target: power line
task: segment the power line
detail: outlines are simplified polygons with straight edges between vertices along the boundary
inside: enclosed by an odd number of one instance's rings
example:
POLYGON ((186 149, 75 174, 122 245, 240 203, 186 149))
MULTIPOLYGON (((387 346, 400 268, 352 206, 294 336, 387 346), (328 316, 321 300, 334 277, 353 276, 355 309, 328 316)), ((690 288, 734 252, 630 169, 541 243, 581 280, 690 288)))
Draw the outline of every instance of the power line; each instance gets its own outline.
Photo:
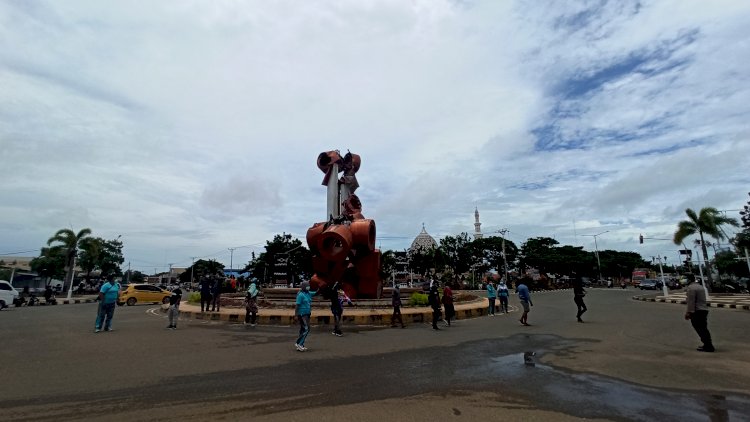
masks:
POLYGON ((35 252, 41 251, 41 249, 35 249, 33 250, 21 251, 5 253, 0 253, 0 256, 6 256, 17 255, 26 253, 35 252))

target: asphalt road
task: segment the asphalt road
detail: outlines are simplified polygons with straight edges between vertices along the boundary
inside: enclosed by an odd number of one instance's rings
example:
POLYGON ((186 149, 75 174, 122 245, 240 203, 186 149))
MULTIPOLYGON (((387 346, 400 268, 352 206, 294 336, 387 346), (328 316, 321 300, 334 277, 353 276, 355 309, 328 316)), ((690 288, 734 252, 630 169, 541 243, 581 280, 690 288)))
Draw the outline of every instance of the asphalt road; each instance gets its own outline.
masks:
POLYGON ((181 321, 177 331, 166 330, 166 317, 154 306, 117 307, 113 332, 93 333, 96 304, 11 309, 0 312, 0 375, 0 417, 4 420, 305 420, 541 420, 624 420, 737 421, 750 419, 750 312, 725 309, 712 310, 708 318, 718 353, 706 354, 694 351, 699 342, 689 323, 683 320, 684 306, 630 300, 634 290, 591 290, 586 298, 589 309, 584 324, 576 323, 571 291, 534 294, 529 328, 518 324, 519 313, 459 321, 455 326, 435 332, 427 325, 413 325, 404 329, 345 327, 345 337, 332 337, 329 327, 315 327, 306 344, 311 350, 301 354, 294 349, 297 327, 249 327, 201 321, 181 321), (536 366, 523 365, 523 352, 536 352, 536 366))

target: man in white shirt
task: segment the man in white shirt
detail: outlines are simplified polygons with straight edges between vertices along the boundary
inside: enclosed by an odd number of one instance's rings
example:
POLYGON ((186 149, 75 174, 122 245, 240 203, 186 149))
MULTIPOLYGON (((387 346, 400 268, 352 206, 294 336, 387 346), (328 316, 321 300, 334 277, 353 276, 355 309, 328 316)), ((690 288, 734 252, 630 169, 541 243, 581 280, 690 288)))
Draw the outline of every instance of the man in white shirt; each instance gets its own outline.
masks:
POLYGON ((714 352, 715 350, 707 324, 708 309, 704 287, 699 283, 695 281, 695 276, 689 273, 687 277, 689 284, 686 290, 687 298, 687 310, 685 316, 685 320, 690 320, 693 327, 703 343, 703 346, 697 348, 698 351, 705 352, 714 352))

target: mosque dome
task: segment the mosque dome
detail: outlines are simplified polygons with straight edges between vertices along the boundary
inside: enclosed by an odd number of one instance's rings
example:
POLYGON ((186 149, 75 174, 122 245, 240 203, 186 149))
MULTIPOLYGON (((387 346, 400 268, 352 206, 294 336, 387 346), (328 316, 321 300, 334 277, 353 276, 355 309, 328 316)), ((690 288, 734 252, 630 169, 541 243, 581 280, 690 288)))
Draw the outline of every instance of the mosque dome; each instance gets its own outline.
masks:
POLYGON ((427 233, 425 228, 423 224, 421 232, 416 236, 411 245, 408 252, 414 252, 418 250, 427 250, 439 247, 434 238, 427 233))

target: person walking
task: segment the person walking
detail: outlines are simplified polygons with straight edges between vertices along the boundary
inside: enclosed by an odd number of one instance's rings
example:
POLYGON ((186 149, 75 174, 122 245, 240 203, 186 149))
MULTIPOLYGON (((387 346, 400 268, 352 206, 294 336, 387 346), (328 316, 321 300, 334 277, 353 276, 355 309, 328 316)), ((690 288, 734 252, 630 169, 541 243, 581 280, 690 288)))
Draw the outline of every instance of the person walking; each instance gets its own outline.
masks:
POLYGON ((452 289, 446 284, 443 290, 442 304, 443 304, 445 311, 445 317, 444 321, 446 326, 451 327, 451 319, 455 316, 455 312, 453 296, 452 289))
POLYGON ((519 282, 517 286, 517 293, 519 297, 523 310, 523 314, 519 321, 525 326, 529 326, 528 321, 527 323, 528 314, 530 310, 530 306, 534 306, 532 302, 529 289, 526 283, 529 281, 528 277, 523 277, 519 282))
POLYGON ((686 290, 686 296, 687 310, 685 314, 685 319, 690 321, 694 329, 703 343, 704 344, 696 350, 703 352, 714 352, 715 350, 707 324, 708 310, 706 295, 704 287, 700 283, 695 281, 695 276, 689 273, 687 277, 689 285, 686 290))
POLYGON ((258 311, 257 298, 259 291, 257 287, 256 280, 254 277, 250 282, 247 292, 247 294, 244 302, 246 313, 244 322, 247 326, 248 322, 252 327, 256 326, 256 319, 258 311))
POLYGON ((301 284, 295 303, 295 318, 299 319, 300 326, 299 335, 297 341, 295 342, 295 346, 298 351, 303 352, 308 350, 304 345, 307 337, 310 331, 310 326, 311 308, 312 298, 318 293, 315 291, 310 291, 310 283, 304 280, 301 284))
POLYGON ((169 308, 168 310, 169 326, 166 328, 174 330, 177 328, 177 322, 179 315, 179 308, 182 296, 182 291, 178 286, 172 293, 169 299, 169 308))
POLYGON ((496 295, 497 295, 495 287, 490 280, 488 281, 486 287, 488 300, 489 304, 488 309, 488 316, 495 316, 495 307, 496 295))
POLYGON ((581 277, 574 273, 573 287, 574 297, 574 301, 577 306, 577 320, 580 324, 584 322, 581 317, 587 310, 586 306, 583 299, 586 294, 585 290, 583 287, 583 281, 581 277))
POLYGON ((353 304, 349 297, 342 290, 340 285, 337 281, 332 288, 331 297, 331 310, 334 320, 334 329, 331 334, 340 337, 344 335, 340 328, 343 312, 343 306, 346 301, 351 307, 353 304))
POLYGON ((205 306, 205 312, 208 312, 211 302, 211 283, 209 277, 204 277, 201 280, 200 287, 201 312, 204 312, 204 304, 205 306))
POLYGON ((212 311, 220 312, 220 299, 222 291, 223 285, 223 280, 221 277, 217 277, 213 285, 211 293, 212 302, 212 311))
POLYGON ((403 329, 405 326, 403 322, 402 315, 400 309, 402 305, 400 294, 400 288, 398 284, 394 282, 392 293, 392 302, 393 312, 391 318, 391 327, 394 328, 396 327, 396 321, 397 319, 403 329))
POLYGON ((114 281, 113 276, 109 276, 106 283, 103 284, 99 292, 98 296, 100 303, 98 309, 98 313, 95 324, 95 333, 99 333, 103 329, 106 331, 112 331, 111 325, 117 300, 119 295, 120 288, 120 284, 114 281))
POLYGON ((439 330, 437 323, 441 317, 441 303, 438 289, 438 285, 437 281, 434 281, 431 286, 429 291, 428 302, 432 309, 433 310, 432 327, 435 330, 439 330))
POLYGON ((500 301, 500 308, 501 314, 508 314, 508 309, 509 291, 507 286, 504 280, 501 280, 498 286, 497 291, 497 295, 500 301))

